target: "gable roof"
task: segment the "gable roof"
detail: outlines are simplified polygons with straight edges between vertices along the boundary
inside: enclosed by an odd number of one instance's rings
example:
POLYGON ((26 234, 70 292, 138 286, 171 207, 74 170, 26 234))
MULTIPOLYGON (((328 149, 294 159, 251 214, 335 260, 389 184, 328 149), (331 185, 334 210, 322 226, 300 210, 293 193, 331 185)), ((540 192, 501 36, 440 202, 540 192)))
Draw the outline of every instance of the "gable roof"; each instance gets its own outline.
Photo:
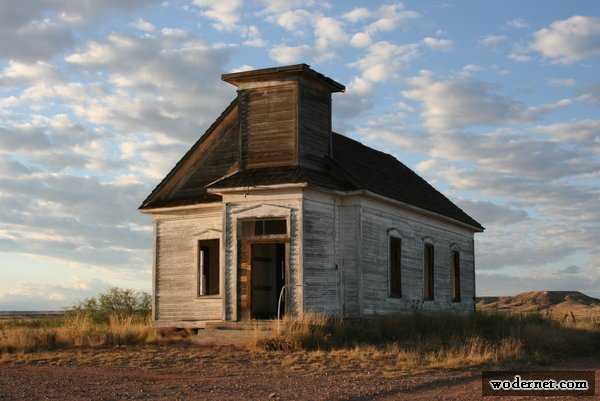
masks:
POLYGON ((174 201, 162 201, 157 199, 157 196, 164 187, 192 156, 197 150, 211 135, 220 124, 238 104, 238 99, 236 96, 230 103, 221 114, 209 127, 191 147, 169 172, 143 201, 138 209, 147 209, 159 207, 164 207, 177 206, 189 204, 209 202, 220 201, 220 196, 207 194, 205 190, 203 194, 199 194, 188 199, 181 199, 174 201))
POLYGON ((216 177, 209 181, 188 181, 194 185, 184 191, 184 196, 176 196, 165 200, 157 197, 165 186, 214 131, 237 104, 237 99, 234 99, 224 112, 199 139, 144 201, 139 209, 148 209, 214 202, 220 201, 222 197, 214 193, 219 189, 302 183, 315 187, 343 191, 365 190, 399 202, 452 219, 482 231, 484 227, 408 167, 391 155, 371 148, 357 141, 343 135, 333 133, 332 150, 332 158, 323 159, 323 168, 318 170, 302 166, 288 166, 246 169, 236 171, 216 177))
POLYGON ((376 150, 348 137, 333 132, 333 159, 344 169, 360 188, 432 212, 442 215, 483 230, 483 226, 466 213, 412 170, 391 155, 376 150))

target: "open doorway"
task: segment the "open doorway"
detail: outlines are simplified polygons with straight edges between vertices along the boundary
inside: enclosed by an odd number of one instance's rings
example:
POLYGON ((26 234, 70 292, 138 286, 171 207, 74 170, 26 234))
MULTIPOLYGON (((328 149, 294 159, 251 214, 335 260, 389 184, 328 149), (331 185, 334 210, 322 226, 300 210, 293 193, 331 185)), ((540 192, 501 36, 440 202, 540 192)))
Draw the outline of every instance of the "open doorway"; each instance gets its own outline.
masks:
MULTIPOLYGON (((252 265, 251 270, 251 317, 254 319, 273 319, 277 317, 277 312, 279 297, 282 289, 285 284, 285 247, 283 243, 252 243, 251 254, 252 265)), ((282 300, 282 315, 285 308, 282 300)))

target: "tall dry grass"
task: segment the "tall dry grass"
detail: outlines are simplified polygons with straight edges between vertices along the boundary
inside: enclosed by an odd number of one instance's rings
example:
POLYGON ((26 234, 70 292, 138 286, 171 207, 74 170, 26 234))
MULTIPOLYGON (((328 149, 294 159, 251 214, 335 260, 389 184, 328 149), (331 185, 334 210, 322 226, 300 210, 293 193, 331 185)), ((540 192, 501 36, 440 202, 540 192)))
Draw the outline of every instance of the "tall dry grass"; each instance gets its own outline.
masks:
POLYGON ((159 331, 152 326, 148 319, 134 316, 110 316, 106 323, 98 323, 90 316, 86 314, 71 314, 65 318, 51 324, 40 324, 30 321, 20 321, 4 322, 0 327, 0 353, 27 352, 50 350, 72 347, 100 347, 162 342, 170 340, 159 331))
POLYGON ((538 315, 515 315, 480 313, 461 315, 446 313, 414 313, 410 314, 377 317, 360 320, 341 319, 309 314, 298 320, 286 319, 272 335, 257 339, 255 346, 262 350, 292 352, 317 350, 330 352, 344 358, 395 360, 398 368, 428 367, 458 367, 515 362, 528 362, 539 363, 579 356, 587 356, 600 353, 600 330, 586 324, 581 327, 546 319, 538 315))

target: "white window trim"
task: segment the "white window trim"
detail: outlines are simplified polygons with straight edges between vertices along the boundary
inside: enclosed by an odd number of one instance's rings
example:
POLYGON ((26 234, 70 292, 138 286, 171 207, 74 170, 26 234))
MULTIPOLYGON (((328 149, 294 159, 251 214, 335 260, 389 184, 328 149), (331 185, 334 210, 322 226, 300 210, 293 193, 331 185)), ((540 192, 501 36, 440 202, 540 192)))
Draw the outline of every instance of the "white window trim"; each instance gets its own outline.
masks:
POLYGON ((223 282, 223 269, 221 268, 223 259, 222 250, 222 231, 215 229, 208 229, 193 237, 194 245, 194 254, 195 260, 194 264, 195 270, 195 280, 196 298, 201 299, 222 298, 223 282), (200 241, 206 241, 209 240, 218 240, 219 242, 218 250, 219 282, 219 294, 203 295, 204 291, 200 275, 202 266, 200 266, 201 262, 200 254, 201 252, 200 245, 200 241))

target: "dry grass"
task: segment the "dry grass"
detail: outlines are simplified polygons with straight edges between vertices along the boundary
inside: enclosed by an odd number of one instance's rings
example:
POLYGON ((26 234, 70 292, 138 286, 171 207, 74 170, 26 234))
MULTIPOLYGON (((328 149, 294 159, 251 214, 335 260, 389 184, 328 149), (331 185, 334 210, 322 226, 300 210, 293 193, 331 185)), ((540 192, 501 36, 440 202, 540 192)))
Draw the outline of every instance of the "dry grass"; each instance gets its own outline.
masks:
POLYGON ((566 358, 592 355, 600 351, 600 330, 594 322, 564 323, 546 319, 538 315, 515 315, 480 313, 469 315, 459 315, 446 313, 424 314, 415 313, 374 318, 366 320, 345 320, 325 317, 320 315, 307 315, 301 320, 288 320, 283 323, 279 331, 275 330, 272 336, 258 339, 255 344, 259 349, 293 354, 300 352, 319 353, 324 351, 332 357, 349 361, 360 367, 370 365, 374 361, 380 361, 381 365, 392 366, 399 369, 428 368, 450 368, 485 365, 498 365, 514 363, 545 363, 566 358))
POLYGON ((175 340, 171 337, 165 336, 151 325, 147 320, 133 317, 110 317, 107 323, 96 323, 88 316, 84 314, 74 314, 69 317, 51 322, 45 322, 41 323, 34 320, 10 321, 4 322, 0 326, 0 353, 29 352, 52 350, 73 347, 89 348, 162 342, 175 340))

